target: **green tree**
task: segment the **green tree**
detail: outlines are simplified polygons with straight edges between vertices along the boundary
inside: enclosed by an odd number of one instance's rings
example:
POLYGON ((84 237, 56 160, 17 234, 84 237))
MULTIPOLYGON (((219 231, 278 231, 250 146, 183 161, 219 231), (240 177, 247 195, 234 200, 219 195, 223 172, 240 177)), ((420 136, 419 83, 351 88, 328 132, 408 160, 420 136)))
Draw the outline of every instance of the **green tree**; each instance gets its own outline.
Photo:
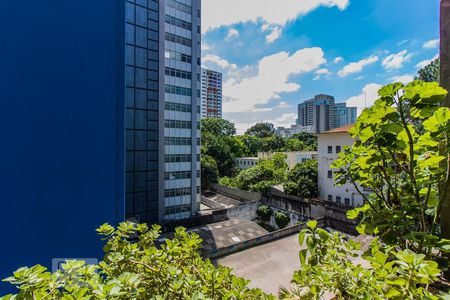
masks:
POLYGON ((242 299, 274 299, 273 296, 265 294, 259 289, 252 289, 247 286, 250 281, 231 275, 231 269, 220 266, 216 267, 208 260, 204 260, 200 257, 199 250, 202 242, 196 233, 188 234, 183 228, 178 228, 173 239, 160 246, 156 245, 160 232, 160 227, 156 225, 150 230, 146 224, 138 225, 129 222, 121 224, 116 228, 105 224, 97 230, 106 242, 104 260, 97 265, 87 265, 82 261, 67 261, 60 270, 52 274, 40 265, 29 268, 25 267, 18 270, 7 281, 21 289, 17 296, 7 295, 0 300, 21 299, 34 299, 38 300, 51 299, 71 299, 148 300, 158 300, 169 299, 173 300, 242 299))
POLYGON ((258 151, 261 151, 262 147, 262 139, 256 137, 251 135, 247 135, 237 136, 238 140, 243 143, 244 147, 243 148, 245 157, 246 156, 254 157, 256 156, 258 151))
POLYGON ((290 217, 284 213, 279 211, 276 211, 274 214, 275 221, 279 229, 283 229, 284 228, 288 225, 290 221, 290 217))
POLYGON ((258 217, 261 222, 266 223, 270 221, 272 214, 273 216, 273 211, 270 207, 266 205, 261 205, 263 206, 259 206, 256 212, 258 217))
POLYGON ((309 160, 305 162, 297 164, 294 168, 289 171, 287 175, 287 181, 283 184, 284 190, 287 194, 295 195, 304 198, 314 198, 318 196, 318 164, 317 160, 309 160))
POLYGON ((316 135, 306 132, 300 132, 302 133, 297 133, 293 135, 292 136, 290 139, 296 139, 302 142, 305 146, 305 148, 301 150, 317 151, 317 149, 318 139, 316 135))
POLYGON ((215 160, 210 156, 206 155, 202 155, 201 158, 201 172, 202 188, 208 187, 207 186, 209 181, 210 182, 217 182, 219 176, 217 164, 215 160))
POLYGON ((430 284, 438 282, 441 272, 437 263, 426 259, 425 255, 415 253, 410 250, 399 251, 394 247, 382 247, 376 238, 368 249, 361 257, 361 245, 345 237, 338 232, 330 233, 323 229, 317 227, 317 221, 309 221, 308 229, 302 230, 299 236, 299 245, 307 247, 299 251, 300 267, 294 274, 290 290, 283 288, 280 292, 279 299, 299 300, 308 299, 324 299, 325 294, 330 293, 334 295, 334 299, 393 299, 397 300, 408 299, 448 299, 449 295, 443 293, 436 295, 430 290, 430 284), (366 262, 364 267, 357 258, 364 258, 366 262))
POLYGON ((418 74, 415 79, 417 80, 421 80, 427 82, 440 82, 440 59, 438 58, 434 60, 429 64, 418 71, 418 74))
POLYGON ((219 183, 228 186, 244 190, 258 192, 268 192, 271 187, 275 185, 280 184, 285 180, 286 172, 288 167, 285 161, 287 157, 283 154, 279 153, 275 153, 272 157, 272 159, 264 159, 259 161, 257 165, 242 171, 234 178, 225 177, 220 179, 219 183))
POLYGON ((358 228, 361 233, 380 234, 381 240, 387 244, 425 254, 429 257, 435 256, 437 251, 446 252, 449 248, 448 240, 439 239, 438 218, 440 214, 441 200, 445 193, 443 189, 450 176, 446 167, 450 148, 449 132, 450 128, 450 109, 439 106, 448 93, 436 83, 426 83, 422 81, 415 81, 405 86, 399 83, 388 85, 379 90, 379 98, 371 108, 365 109, 350 132, 356 141, 351 148, 347 147, 338 160, 331 166, 339 170, 335 179, 338 184, 351 182, 363 197, 366 205, 348 213, 349 218, 363 217, 358 228), (362 191, 363 188, 370 189, 373 193, 367 194, 362 191))
POLYGON ((257 123, 246 131, 245 134, 253 136, 260 138, 265 138, 270 137, 274 135, 274 131, 272 127, 267 123, 257 123))
POLYGON ((232 136, 236 134, 236 130, 234 124, 227 120, 220 118, 205 118, 201 120, 201 128, 202 134, 207 133, 211 133, 217 136, 232 136))
POLYGON ((235 160, 236 156, 232 153, 229 141, 226 137, 220 136, 215 135, 207 131, 202 137, 201 154, 209 156, 213 158, 216 162, 220 176, 232 176, 236 173, 235 164, 235 160))

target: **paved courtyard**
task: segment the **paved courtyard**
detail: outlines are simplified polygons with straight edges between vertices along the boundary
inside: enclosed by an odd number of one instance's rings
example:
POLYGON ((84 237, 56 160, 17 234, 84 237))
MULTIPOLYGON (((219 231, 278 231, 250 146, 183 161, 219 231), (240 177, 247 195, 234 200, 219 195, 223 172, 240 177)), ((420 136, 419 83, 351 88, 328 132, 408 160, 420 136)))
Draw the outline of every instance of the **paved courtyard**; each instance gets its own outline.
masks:
POLYGON ((298 243, 298 235, 296 234, 285 238, 240 252, 215 260, 216 263, 232 268, 235 275, 251 280, 250 287, 257 287, 268 293, 277 295, 280 286, 289 287, 290 281, 294 272, 299 266, 299 257, 298 253, 301 248, 298 243))

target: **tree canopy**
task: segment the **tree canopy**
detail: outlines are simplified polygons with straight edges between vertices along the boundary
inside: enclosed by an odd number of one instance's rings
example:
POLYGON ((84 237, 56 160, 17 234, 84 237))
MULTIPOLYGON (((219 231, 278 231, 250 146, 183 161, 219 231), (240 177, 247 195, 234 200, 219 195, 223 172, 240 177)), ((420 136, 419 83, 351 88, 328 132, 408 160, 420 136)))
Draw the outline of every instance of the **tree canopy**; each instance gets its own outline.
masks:
POLYGON ((293 169, 289 171, 287 175, 287 179, 283 186, 285 193, 298 196, 304 198, 314 198, 318 196, 318 164, 317 160, 309 160, 302 163, 297 164, 293 169))
POLYGON ((266 123, 257 123, 246 131, 245 134, 253 136, 260 138, 265 138, 270 137, 275 134, 274 133, 273 127, 270 124, 266 123))
POLYGON ((231 274, 231 269, 221 266, 216 267, 208 260, 203 260, 198 252, 202 241, 196 233, 188 233, 182 228, 177 229, 173 239, 169 239, 160 246, 156 244, 160 234, 160 226, 154 225, 151 229, 145 224, 122 223, 116 228, 105 224, 96 231, 106 240, 104 260, 97 265, 87 265, 82 261, 68 261, 62 265, 62 269, 50 274, 43 266, 25 267, 18 270, 7 281, 21 288, 17 296, 8 295, 0 298, 1 300, 22 299, 59 299, 63 300, 76 299, 141 300, 162 300, 166 299, 177 300, 266 299, 276 299, 272 296, 265 294, 259 289, 252 289, 248 287, 249 281, 231 274))
POLYGON ((429 64, 418 71, 418 74, 415 79, 417 80, 421 80, 427 82, 440 82, 440 58, 438 58, 434 60, 429 64))
POLYGON ((340 157, 332 166, 338 169, 336 180, 339 185, 350 181, 364 198, 365 205, 350 212, 348 216, 353 219, 362 214, 362 220, 358 228, 361 233, 375 234, 382 233, 380 237, 383 242, 430 256, 439 250, 445 253, 450 241, 439 239, 439 223, 441 199, 445 192, 444 187, 449 177, 447 166, 450 149, 449 133, 450 129, 450 109, 439 106, 448 93, 436 83, 428 83, 421 81, 415 81, 406 85, 399 83, 384 86, 379 92, 380 97, 373 106, 363 111, 350 133, 357 140, 351 147, 347 147, 340 157), (371 194, 365 193, 362 189, 371 190, 371 194))

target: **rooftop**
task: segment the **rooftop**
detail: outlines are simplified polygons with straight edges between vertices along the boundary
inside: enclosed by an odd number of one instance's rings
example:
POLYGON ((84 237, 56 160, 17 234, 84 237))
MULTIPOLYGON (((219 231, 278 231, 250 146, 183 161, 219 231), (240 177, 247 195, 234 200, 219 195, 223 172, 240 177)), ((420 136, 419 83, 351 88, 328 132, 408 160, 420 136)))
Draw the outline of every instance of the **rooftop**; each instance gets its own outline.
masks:
POLYGON ((342 127, 331 129, 331 130, 320 133, 321 134, 339 133, 347 133, 353 126, 353 124, 349 124, 351 125, 346 125, 342 127))

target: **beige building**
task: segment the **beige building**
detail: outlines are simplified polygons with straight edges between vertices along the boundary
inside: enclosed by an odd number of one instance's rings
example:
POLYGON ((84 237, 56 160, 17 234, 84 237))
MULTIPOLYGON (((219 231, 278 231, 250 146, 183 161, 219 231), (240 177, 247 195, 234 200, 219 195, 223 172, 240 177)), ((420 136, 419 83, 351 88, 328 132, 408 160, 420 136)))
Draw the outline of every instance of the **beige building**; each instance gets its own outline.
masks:
POLYGON ((363 198, 357 191, 353 184, 348 183, 342 186, 336 186, 334 180, 334 170, 332 170, 330 166, 333 161, 338 158, 338 154, 343 150, 344 146, 351 146, 355 141, 348 132, 352 125, 349 125, 334 129, 318 134, 318 182, 320 198, 325 201, 328 201, 355 207, 363 205, 363 198))
MULTIPOLYGON (((305 162, 312 159, 317 159, 317 151, 303 151, 301 152, 280 152, 286 155, 286 163, 291 170, 296 164, 305 162)), ((238 168, 242 170, 247 169, 256 165, 257 165, 258 161, 262 159, 271 159, 274 153, 281 153, 279 152, 258 152, 257 157, 242 157, 236 159, 236 164, 238 168)))

